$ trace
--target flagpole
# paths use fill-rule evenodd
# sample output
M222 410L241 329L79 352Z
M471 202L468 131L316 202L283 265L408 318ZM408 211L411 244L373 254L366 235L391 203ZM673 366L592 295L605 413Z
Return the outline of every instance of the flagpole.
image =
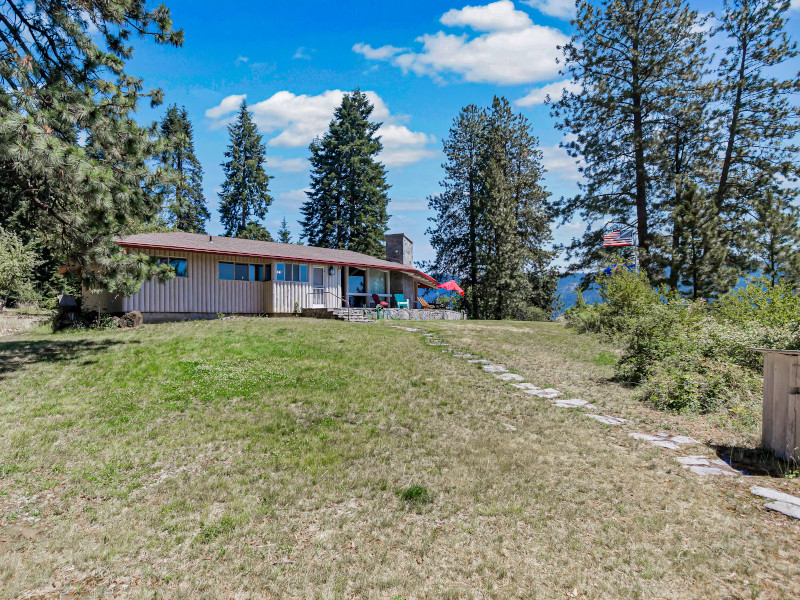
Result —
M638 234L634 234L633 238L635 242L633 246L634 253L635 269L637 275L639 274L639 270L638 243Z

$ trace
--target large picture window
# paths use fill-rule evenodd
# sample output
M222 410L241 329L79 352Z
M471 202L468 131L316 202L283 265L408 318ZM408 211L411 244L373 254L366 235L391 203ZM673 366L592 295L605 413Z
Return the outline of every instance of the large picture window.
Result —
M271 280L271 265L261 265L220 262L218 264L218 279L223 280L252 281L262 282Z

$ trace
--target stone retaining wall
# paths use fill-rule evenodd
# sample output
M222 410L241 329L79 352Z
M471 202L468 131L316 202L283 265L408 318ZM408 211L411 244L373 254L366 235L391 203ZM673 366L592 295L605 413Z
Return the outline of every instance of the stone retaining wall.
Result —
M451 310L441 309L411 309L392 308L381 310L381 316L386 319L405 320L461 320L466 318L464 313ZM377 319L377 309L372 308L368 309L361 309L366 317L372 319Z

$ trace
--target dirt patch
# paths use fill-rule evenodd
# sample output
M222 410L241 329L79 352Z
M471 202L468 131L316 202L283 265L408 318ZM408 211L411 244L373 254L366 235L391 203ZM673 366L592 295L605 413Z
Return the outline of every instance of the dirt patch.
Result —
M0 526L0 556L9 552L20 550L39 538L41 534L41 529L33 527L10 525Z

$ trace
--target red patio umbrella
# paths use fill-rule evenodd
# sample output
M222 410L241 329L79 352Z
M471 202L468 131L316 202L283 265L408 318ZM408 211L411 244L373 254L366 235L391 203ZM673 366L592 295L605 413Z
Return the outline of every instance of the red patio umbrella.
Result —
M451 280L440 284L436 287L443 289L452 291L456 291L461 294L462 298L465 294L462 288L453 280Z

